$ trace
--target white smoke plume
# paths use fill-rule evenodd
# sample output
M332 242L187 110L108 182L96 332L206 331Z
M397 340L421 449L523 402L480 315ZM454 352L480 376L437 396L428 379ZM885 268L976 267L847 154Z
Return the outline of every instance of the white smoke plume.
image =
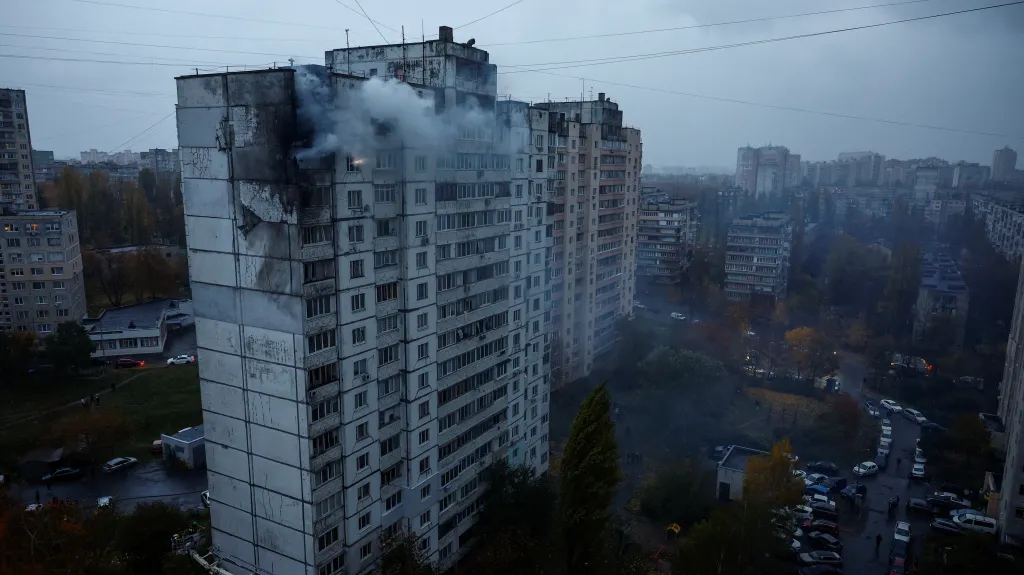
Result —
M483 128L494 131L497 127L495 113L480 108L473 99L464 105L447 108L439 115L435 110L432 90L424 90L424 97L420 97L415 88L398 80L382 80L376 77L356 82L355 87L332 92L329 75L324 67L316 66L295 67L295 87L299 102L298 115L305 128L312 130L314 135L311 147L300 151L295 156L300 159L319 157L332 153L340 153L355 157L365 157L376 150L399 147L430 148L443 152L451 149L460 132L467 128Z

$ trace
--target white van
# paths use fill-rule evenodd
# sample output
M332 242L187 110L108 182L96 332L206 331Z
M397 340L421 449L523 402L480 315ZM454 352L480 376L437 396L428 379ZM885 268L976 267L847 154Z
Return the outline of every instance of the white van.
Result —
M953 518L953 522L963 529L989 534L995 534L997 530L997 525L996 520L989 517L974 513L963 513Z

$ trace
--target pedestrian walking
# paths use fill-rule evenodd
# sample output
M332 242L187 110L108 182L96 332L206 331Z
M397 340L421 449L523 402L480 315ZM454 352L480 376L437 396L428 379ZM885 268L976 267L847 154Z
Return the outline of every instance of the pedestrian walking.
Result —
M116 390L116 382L111 382L110 391L113 392Z
M879 555L879 551L882 540L882 536L881 534L877 534L875 539L876 543L875 550L875 555L877 556Z
M41 496L39 490L35 490L35 502L36 504L40 504L41 500Z
M897 470L898 470L901 464L902 459L898 457L896 461L897 463Z
M84 408L88 407L88 403L86 398L84 396L80 401L80 405Z

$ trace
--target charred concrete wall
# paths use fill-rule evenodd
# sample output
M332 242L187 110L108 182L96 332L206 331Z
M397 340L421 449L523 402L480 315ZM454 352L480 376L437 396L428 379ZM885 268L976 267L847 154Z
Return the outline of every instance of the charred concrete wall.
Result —
M275 574L312 572L315 560L309 463L308 410L305 406L304 335L296 168L291 158L293 141L298 140L291 69L183 77L177 80L178 101L177 118L188 246L206 433L214 545L240 562Z

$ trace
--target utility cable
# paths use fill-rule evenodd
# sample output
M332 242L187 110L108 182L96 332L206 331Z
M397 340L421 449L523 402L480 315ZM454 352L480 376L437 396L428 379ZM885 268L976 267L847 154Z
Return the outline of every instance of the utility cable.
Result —
M214 14L185 11L146 6L141 6L96 0L67 0L72 2L95 5L115 7L146 11L152 11L164 13L198 16L206 18L213 18L252 22L256 23L293 26L323 29L339 32L344 31L336 27L312 24L278 21L236 16Z
M132 56L127 54L66 49L35 46L28 46L13 44L6 44L0 43L0 47L31 50L37 50L68 53L107 56L115 57ZM170 58L146 55L141 57L177 63L181 63L187 66L193 66L197 64L212 66L229 66L232 64L216 62L194 62L177 58Z
M371 24L387 45L389 42L385 36L382 33L373 19L369 17L365 10L361 5L360 0L355 0L356 4L359 8L363 15ZM339 0L335 0L336 2Z
M731 21L664 28L598 34L566 37L491 43L482 41L481 45L488 47L574 41L668 32L762 22L848 12L929 2L935 0L907 0L903 1L845 8L776 16L772 16Z
M248 41L255 41L272 43L277 42L318 42L323 43L334 42L338 39L300 38L250 37L230 36L217 36L190 34L174 34L158 32L136 32L121 30L107 30L53 27L18 25L0 24L0 28L10 28L18 30L23 30L27 29L94 34L101 34L106 36L115 35L157 37L215 40Z
M339 0L334 0L337 4L354 13L358 15L364 16L373 24L375 28L379 25L379 26L397 33L401 32L393 28L371 18L366 15L365 11L361 11L362 7L360 5L360 10L357 10L345 4ZM378 29L378 33L380 32ZM358 6L358 0L357 3Z
M176 110L171 112L153 124L112 150L107 154L113 154L119 151L126 146L151 130L175 114Z
M898 24L977 12L1020 5L1024 4L1024 0L1019 0L1013 2L916 17L858 26L780 37L723 45L705 47L683 50L632 55L627 56L522 65L503 65L503 67L518 68L528 68L532 66L549 66L545 68L505 72L507 74L525 71L543 71L628 62L696 53L713 51L823 36L833 34L876 28Z
M525 0L515 0L515 1L493 12L464 24L454 27L453 30L457 30L474 24L491 17L517 5L523 2Z
M296 56L292 54L273 53L233 50L201 47L195 47L129 42L111 40L85 39L56 36L0 32L0 36L23 38L69 41L138 47L160 48L178 50L188 50L212 52L288 58L293 57L313 59L323 57L322 55L316 56Z
M103 60L79 58L73 58L4 54L0 54L0 58L39 60L105 64L128 65L161 66L178 68L195 69L195 65L183 64L174 64L163 62L118 61L112 60ZM229 66L217 66L213 68L200 68L203 70L218 70L221 68L264 68L269 67L269 64L240 64Z

